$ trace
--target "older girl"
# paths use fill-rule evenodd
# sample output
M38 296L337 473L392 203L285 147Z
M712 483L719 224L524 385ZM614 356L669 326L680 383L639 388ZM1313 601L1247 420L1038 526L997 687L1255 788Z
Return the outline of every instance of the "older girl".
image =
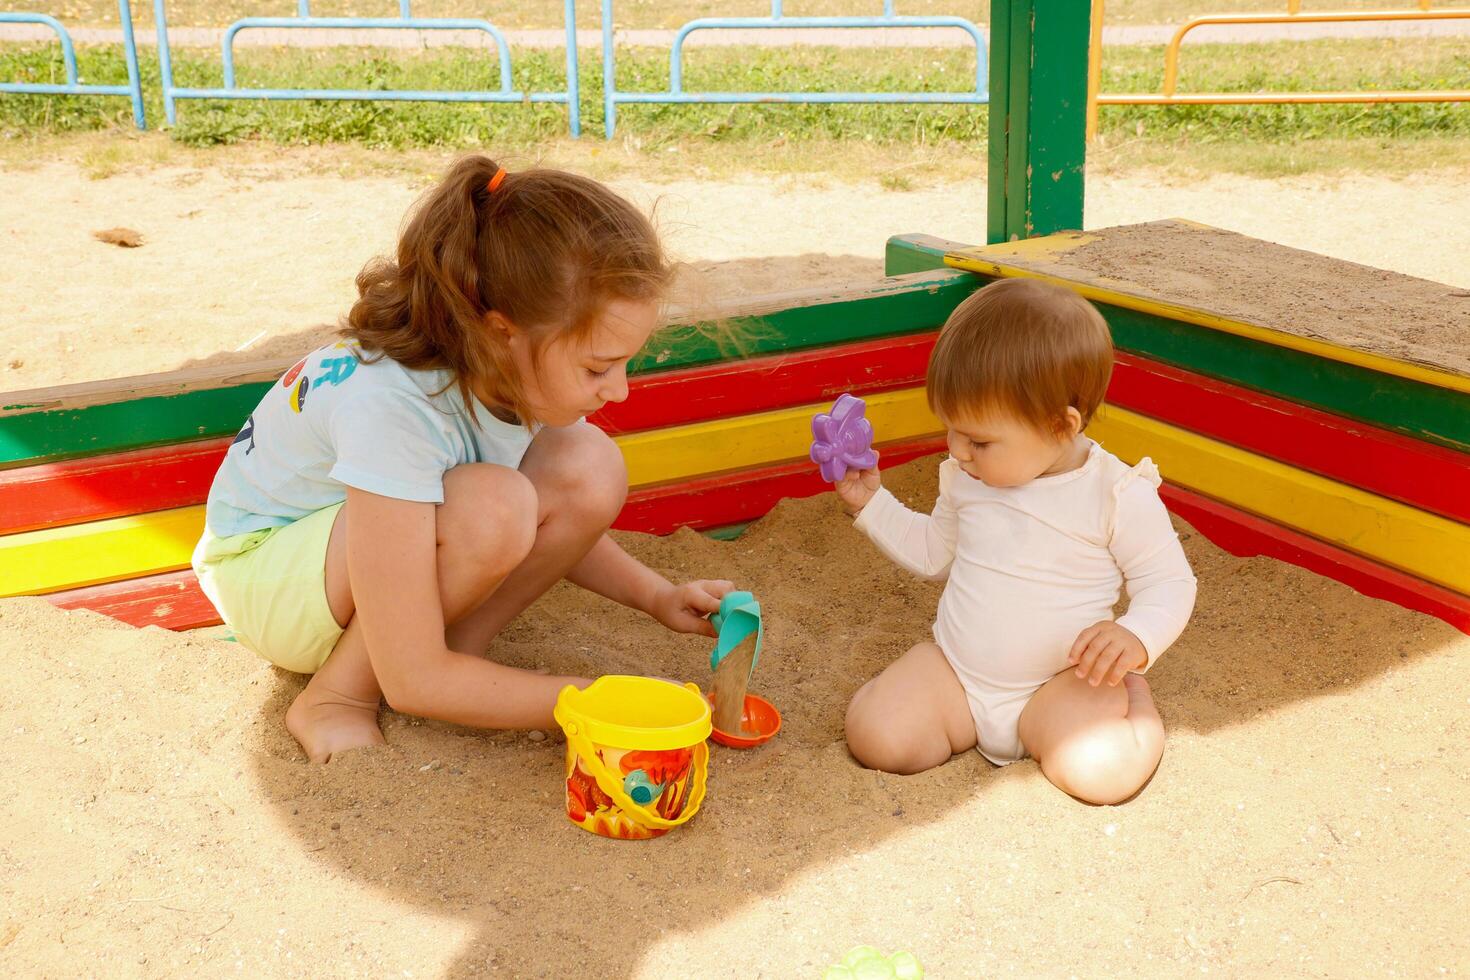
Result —
M372 261L356 279L359 293L338 342L304 357L263 398L227 455L208 496L207 527L193 562L204 590L243 644L282 668L314 675L284 716L286 726L312 761L383 740L376 720L381 699L399 711L482 728L547 727L558 690L581 678L540 675L498 664L481 656L500 629L561 578L645 613L676 632L714 635L706 619L732 584L714 580L675 585L630 557L605 532L623 505L628 480L618 448L583 417L628 396L626 367L656 327L671 270L650 222L627 202L592 180L551 169L510 173L482 155L464 158L423 198L401 235L395 259Z

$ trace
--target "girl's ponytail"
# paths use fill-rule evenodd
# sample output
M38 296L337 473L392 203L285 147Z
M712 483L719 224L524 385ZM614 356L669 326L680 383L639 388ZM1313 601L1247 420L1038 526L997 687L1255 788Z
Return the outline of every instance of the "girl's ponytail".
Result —
M395 259L375 258L357 276L358 297L341 331L375 356L386 356L410 368L449 369L472 411L477 393L531 421L505 338L486 323L492 309L536 337L536 350L558 333L587 330L599 305L613 298L660 299L672 274L651 223L624 200L591 179L550 169L511 173L485 155L471 155L457 162L443 180L422 198L401 232Z

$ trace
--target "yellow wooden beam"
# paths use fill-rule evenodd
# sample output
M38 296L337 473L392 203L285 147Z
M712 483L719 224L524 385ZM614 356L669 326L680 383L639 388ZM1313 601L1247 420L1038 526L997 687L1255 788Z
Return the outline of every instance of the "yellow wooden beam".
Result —
M688 479L806 457L812 440L811 416L830 407L828 402L631 434L617 438L628 466L630 485L634 487ZM865 396L866 415L883 442L898 442L941 432L943 427L928 409L923 387Z
M21 533L0 537L0 597L43 593L134 578L187 567L193 549L202 532L205 507L194 506L76 525Z
M196 506L0 537L0 597L51 592L186 568L203 527L204 507ZM640 487L794 460L806 455L811 441L810 417L829 406L825 403L618 436L628 468L630 487ZM867 415L886 442L906 440L940 432L940 425L928 410L922 388L867 396Z
M1099 412L1087 431L1116 455L1132 464L1146 455L1154 459L1166 480L1467 595L1470 589L1470 526L1462 524L1107 404Z
M1128 463L1150 455L1171 482L1468 595L1470 591L1470 527L1112 406L1103 406L1088 432ZM203 525L203 507L193 507L0 537L0 596L42 593L185 568ZM810 417L826 405L801 407L619 436L633 487L672 482L797 459L805 455L810 442ZM922 387L870 396L867 413L884 442L914 439L941 431L938 422L928 410Z

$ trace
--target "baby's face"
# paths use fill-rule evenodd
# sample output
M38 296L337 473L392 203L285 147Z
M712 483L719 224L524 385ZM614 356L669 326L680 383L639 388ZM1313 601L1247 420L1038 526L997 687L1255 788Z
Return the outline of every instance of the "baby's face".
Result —
M1065 471L1077 465L1077 436L1070 430L1060 435L1048 433L1005 413L993 412L977 417L968 415L950 419L941 418L947 428L948 450L964 472L992 487L1018 487L1042 476Z

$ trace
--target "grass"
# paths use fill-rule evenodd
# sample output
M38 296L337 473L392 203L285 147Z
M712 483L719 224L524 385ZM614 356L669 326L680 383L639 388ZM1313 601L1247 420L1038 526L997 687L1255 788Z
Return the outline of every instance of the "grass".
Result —
M584 141L571 147L563 107L331 102L181 102L172 141L185 149L248 143L289 146L343 144L372 149L439 151L484 146L522 157L543 155L550 147L608 165L680 172L694 153L712 171L809 169L834 175L882 172L881 187L901 192L924 175L960 165L981 167L988 112L964 106L624 106L619 109L619 142L610 148L601 139L600 64L590 58L583 61ZM1262 175L1369 167L1398 171L1464 163L1470 138L1470 106L1432 103L1388 106L1104 107L1096 164L1227 170ZM1274 90L1345 88L1470 88L1470 38L1428 42L1397 39L1202 46L1186 52L1180 90ZM688 89L830 90L834 88L960 90L974 77L973 54L937 49L867 51L826 48L722 49L698 51L685 71ZM246 50L237 64L241 85L255 86L449 89L492 85L485 54L459 49L336 49ZM0 142L20 143L70 134L131 129L127 100L6 95L0 102ZM1162 82L1161 48L1110 49L1104 67L1105 91L1156 91ZM59 80L61 63L53 46L0 46L0 79ZM618 63L620 88L657 89L667 85L667 55L633 48ZM561 56L555 52L523 52L516 60L516 86L553 90L563 84ZM187 48L176 55L175 78L184 85L218 85L218 55ZM116 51L81 47L78 53L84 80L113 83L126 78ZM142 154L157 160L172 151L145 140L109 154L93 149L92 172L104 172ZM143 69L150 121L161 124L156 61L145 56Z
M697 16L762 16L770 14L769 0L617 0L615 7L619 27L673 28ZM1201 3L1196 0L1107 0L1104 8L1105 24L1176 24L1203 12L1285 12L1286 0L1225 0L1219 3ZM413 14L420 17L487 16L504 28L548 28L561 26L561 5L547 0L500 0L478 9L459 0L413 0ZM222 26L242 16L291 16L297 11L294 0L169 0L168 11L169 25ZM119 22L116 0L11 0L6 9L49 13L68 23L83 25L114 25ZM989 19L990 0L896 0L898 14L963 16L983 25ZM880 14L882 0L785 0L784 11L789 16ZM392 16L398 12L395 0L312 0L311 11L317 16ZM1412 0L1307 0L1305 10L1413 8ZM577 10L579 27L599 27L600 2L581 0ZM152 6L145 0L133 0L135 22L140 28L152 25ZM1438 6L1453 6L1438 0Z

